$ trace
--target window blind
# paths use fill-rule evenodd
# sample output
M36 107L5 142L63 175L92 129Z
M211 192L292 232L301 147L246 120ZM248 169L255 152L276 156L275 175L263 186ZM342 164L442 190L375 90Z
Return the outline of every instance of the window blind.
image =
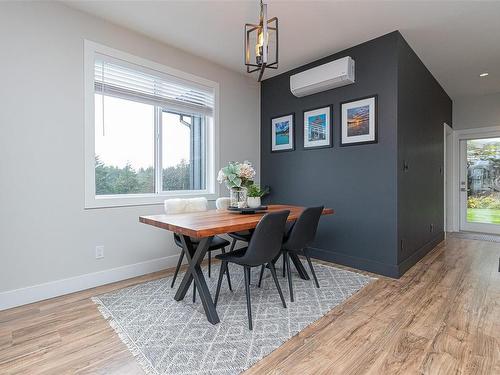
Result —
M110 95L142 102L188 113L212 115L214 108L214 89L206 86L157 71L100 54L96 54L95 63L95 76L94 80L95 92L104 95Z

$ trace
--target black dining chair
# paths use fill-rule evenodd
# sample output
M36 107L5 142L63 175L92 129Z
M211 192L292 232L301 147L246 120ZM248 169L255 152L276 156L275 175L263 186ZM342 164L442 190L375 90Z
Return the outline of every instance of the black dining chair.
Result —
M249 329L253 329L252 319L250 289L250 271L252 267L264 266L267 264L271 271L276 286L284 308L286 308L286 304L278 281L275 268L272 261L278 256L280 251L286 222L290 211L286 210L265 214L257 225L249 243L248 247L239 249L225 254L220 254L215 257L222 261L220 269L214 304L217 304L224 273L228 271L228 263L233 263L243 266L244 270L246 298Z
M250 230L228 233L228 236L232 238L231 246L230 248L230 252L232 252L238 240L239 241L248 243L250 240L252 236L254 230L252 229ZM285 233L289 232L293 223L288 223L287 221L285 228ZM283 256L283 277L285 277L285 260Z
M222 254L225 254L225 247L229 245L229 241L226 240L218 236L214 236L212 240L208 249L208 276L211 277L211 252L217 250L221 250ZM185 253L180 236L176 233L174 233L174 243L182 249L180 254L174 275L171 284L171 288L173 288L180 268L184 257ZM232 288L230 278L229 271L227 271L227 279L229 288L232 292ZM195 247L199 244L199 240L195 238L191 238L191 241ZM196 287L193 282L193 303L196 299Z
M319 221L321 217L323 209L323 205L319 207L314 207L306 208L301 214L285 237L282 246L282 253L284 260L284 268L286 268L290 294L290 298L291 302L294 302L292 279L291 275L290 258L289 253L294 253L298 255L303 255L306 259L314 279L316 287L319 288L319 283L308 252L308 247L313 241L315 237ZM262 266L259 279L259 287L260 287L265 267Z

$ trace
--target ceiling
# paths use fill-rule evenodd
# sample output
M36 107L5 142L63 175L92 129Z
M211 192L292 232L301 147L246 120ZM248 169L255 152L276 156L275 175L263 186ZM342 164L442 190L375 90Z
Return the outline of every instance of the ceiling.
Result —
M500 2L461 2L439 1L422 2L404 1L382 2L286 1L268 0L268 15L279 17L280 37L280 70L266 73L265 77L280 73L398 29L452 98L463 96L482 95L500 92ZM220 64L238 72L244 73L243 58L243 24L257 22L259 9L258 0L248 1L78 1L65 2L70 6L146 35L150 37ZM482 78L478 74L488 72L489 76Z

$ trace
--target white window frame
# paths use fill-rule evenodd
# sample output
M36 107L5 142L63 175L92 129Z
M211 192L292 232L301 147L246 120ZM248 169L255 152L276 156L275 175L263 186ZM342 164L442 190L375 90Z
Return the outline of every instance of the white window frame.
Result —
M219 184L216 184L216 172L219 168L219 84L215 82L151 61L85 39L84 44L84 79L85 111L85 209L97 208L129 206L162 204L165 199L174 198L205 197L209 200L215 200L219 192ZM206 151L207 155L206 166L206 189L193 191L164 191L148 194L126 194L97 196L95 189L95 119L94 96L95 92L94 81L94 66L96 54L102 54L134 64L212 88L214 92L214 109L212 121L206 121ZM156 133L155 149L160 140ZM157 179L159 171L155 171ZM159 153L155 152L158 158Z

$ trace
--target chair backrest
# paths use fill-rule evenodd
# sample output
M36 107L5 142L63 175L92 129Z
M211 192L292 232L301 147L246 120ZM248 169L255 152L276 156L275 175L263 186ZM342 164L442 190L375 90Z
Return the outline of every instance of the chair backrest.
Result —
M318 207L311 207L304 210L296 221L290 232L286 241L283 245L284 248L288 250L302 250L311 244L315 237L319 221L323 210L323 206Z
M204 197L197 197L195 198L184 199L176 198L168 199L164 201L164 210L166 214L178 214L192 212L203 212L208 210L208 200ZM174 239L180 242L181 240L179 234L173 233Z
M202 212L208 210L208 200L204 197L199 197L195 198L183 199L178 198L172 199L168 199L164 201L164 209L166 214L176 214L192 212Z
M290 212L289 210L274 212L265 214L256 227L244 256L240 260L244 263L251 266L257 266L271 261L280 253L286 222Z

